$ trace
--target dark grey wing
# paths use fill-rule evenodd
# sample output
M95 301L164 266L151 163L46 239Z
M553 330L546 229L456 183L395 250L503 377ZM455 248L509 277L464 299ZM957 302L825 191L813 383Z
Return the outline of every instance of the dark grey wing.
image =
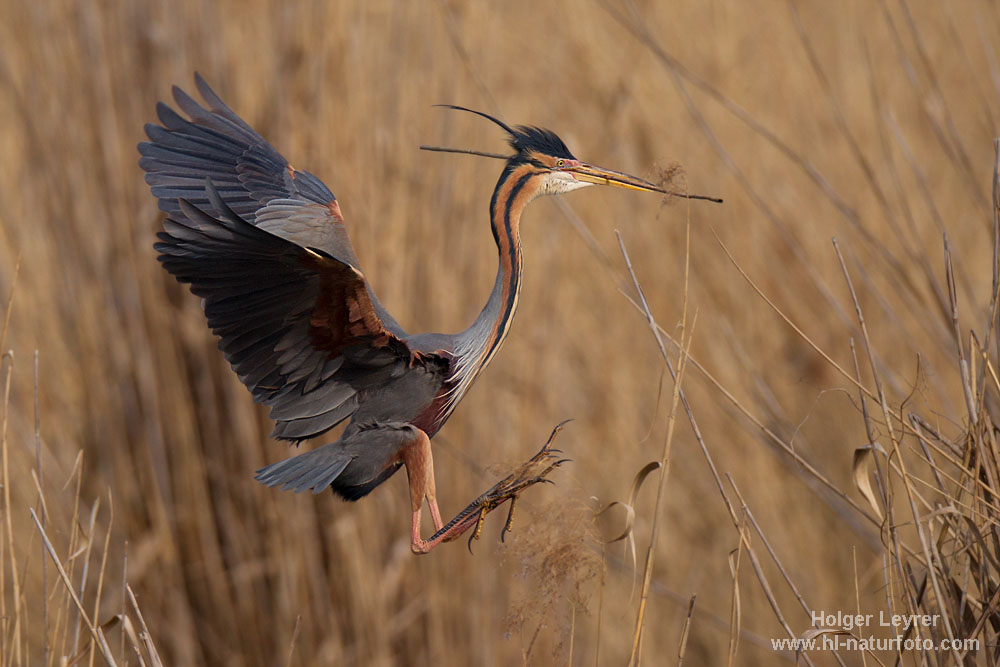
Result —
M151 141L139 143L140 165L146 172L146 181L171 221L183 225L186 219L177 200L184 199L210 216L220 217L224 214L209 199L205 190L205 178L211 178L222 202L239 216L255 225L302 247L314 248L356 269L360 267L347 233L339 204L331 191L312 174L294 169L289 162L223 102L201 77L195 74L196 86L208 108L200 104L178 87L173 88L174 100L187 119L162 102L156 106L160 125L146 124L146 131ZM401 338L406 334L369 289L369 294L376 312L389 330Z
M304 248L241 219L223 200L210 181L202 185L205 200L221 217L215 218L186 200L179 200L177 213L168 217L155 247L165 269L203 298L209 326L220 339L219 346L243 383L250 389L255 400L271 407L270 417L277 421L274 436L294 441L320 435L357 411L360 394L409 371L443 373L450 360L410 349L407 343L388 329L374 308L364 276L354 267L316 249Z

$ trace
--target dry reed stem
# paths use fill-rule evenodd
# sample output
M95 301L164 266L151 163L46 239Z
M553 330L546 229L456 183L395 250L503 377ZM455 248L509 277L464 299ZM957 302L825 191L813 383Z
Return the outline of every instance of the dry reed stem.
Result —
M756 578L774 615L789 637L793 639L796 635L785 618L772 588L769 583L759 559L749 539L748 521L752 524L764 542L775 563L792 590L798 596L797 590L792 583L791 579L772 550L752 515L732 476L727 471L726 476L735 493L740 504L742 523L737 528L741 540L744 544ZM807 664L813 664L809 656L804 656ZM836 660L841 661L839 655L835 654ZM806 608L807 613L812 611Z
M114 520L114 504L112 498L111 490L108 488L108 506L109 512L108 529L106 533L101 557L101 561L98 573L98 578L95 596L93 614L94 618L98 618L101 603L103 600L104 582L110 550L111 530ZM93 667L95 656L95 643L91 643L88 661L89 667Z
M772 442L791 456L797 462L804 461L794 448L766 425L728 390L723 386L721 382L698 361L696 357L690 356L690 362L711 384L734 407ZM843 491L828 481L831 490L855 510L874 524L879 524L878 519L866 511ZM679 342L673 338L671 334L658 325L658 333L666 338L673 347L679 347ZM641 312L643 308L628 295L624 295L635 308ZM811 475L818 473L805 461L804 471ZM721 490L721 479L717 474L709 456L709 462ZM859 388L863 391L863 387L858 383Z
M692 595L688 607L678 646L677 656L678 658L677 663L678 667L682 667L686 652L688 639L697 595Z
M751 184L744 171L740 169L711 128L705 117L688 92L685 80L700 89L788 158L805 173L851 225L888 263L895 264L895 259L872 237L861 223L857 213L837 192L812 162L796 151L719 90L686 68L653 38L644 22L638 16L638 11L632 6L633 21L628 20L619 12L605 4L605 9L624 27L634 34L666 67L690 114L716 151L758 208L776 228L817 289L846 326L851 326L850 320L824 281L820 279L787 225Z
M63 566L55 549L49 539L33 508L29 508L30 515L40 534L46 551L52 560L63 583L78 611L101 650L102 656L110 667L116 667L117 664L112 655L110 649L103 636L87 614L73 588L72 583Z
M891 463L893 469L898 469L899 477L903 479L907 497L909 501L914 519L914 524L920 537L924 552L924 559L931 570L930 576L932 586L935 586L934 562L920 523L920 518L914 503L918 500L926 504L926 501L921 500L920 495L910 486L910 481L917 478L909 474L902 459L902 455L892 424L892 416L899 421L903 434L907 429L907 423L903 421L900 414L892 414L888 408L884 391L881 386L877 385L879 403L885 417L885 423L889 428L889 434L892 439L897 461ZM860 383L860 376L858 376L857 385L861 392L862 402L865 412L865 424L874 453L874 438L870 426L870 420L867 414L867 408L864 401L866 392L869 396L873 395ZM969 397L975 394L975 387L970 383L968 369L963 366L962 370L963 378L963 391L965 395L967 406L971 404ZM873 349L866 331L863 331L870 362L876 378L878 378L878 368L873 358ZM949 278L951 297L952 312L954 312L954 305L956 301L954 297L954 280L949 267ZM863 320L852 285L851 292L863 328ZM928 458L939 485L941 484L938 474L938 467L934 464L932 459ZM894 550L897 561L901 558L898 541ZM993 307L991 303L991 329L993 325ZM927 440L918 432L921 444ZM946 623L946 627L949 633L951 629L950 623ZM937 596L940 600L940 590L935 588ZM988 359L984 362L983 367L989 367ZM983 486L993 486L992 483L984 483ZM843 257L839 258L843 268ZM994 263L994 275L996 272L995 261ZM623 23L620 16L615 16ZM845 277L847 275L846 268L844 268ZM960 348L959 352L960 358L962 353ZM911 165L915 164L911 158ZM982 398L980 394L980 405ZM892 526L896 525L891 521ZM847 376L850 380L854 379Z
M90 560L93 546L95 541L96 521L100 504L98 497L91 506L90 517L86 533L86 543L85 550L83 554L83 566L80 577L80 586L78 595L84 600L87 589ZM80 650L79 644L81 619L77 616L74 623L73 636L72 652L75 656ZM82 474L80 478L82 482Z
M731 518L734 522L738 521L736 512L726 493L721 477L704 440L700 429L691 409L682 386L678 390L681 405L683 406L694 436L699 445L700 450L708 465L715 483ZM679 343L671 338L663 328L656 324L654 330L654 334L662 357L674 383L678 387L676 373L660 337L662 335L670 340L672 344L680 348ZM626 297L636 308L645 313L646 309L636 303L626 295ZM691 359L690 355L685 355L687 359Z
M17 576L16 559L13 550L13 540L11 527L7 435L10 400L10 384L13 371L13 354L8 355L6 348L7 335L11 317L14 297L20 272L21 254L18 253L4 315L4 321L0 341L0 369L4 361L8 362L5 383L2 425L0 425L0 455L2 459L2 469L4 492L4 523L6 530L6 540L0 539L0 616L3 620L0 630L0 657L7 655L8 664L21 664L20 611L20 597ZM11 564L10 571L14 594L14 616L13 635L9 637L6 631L11 618L7 609L6 578L6 561L9 556ZM8 644L12 638L13 650Z
M856 294L848 271L835 237L832 242L844 275L860 326L879 402L888 430L887 430L903 483L915 528L917 532L934 591L938 599L943 599L939 581L928 541L915 500L916 493L912 487L899 441L892 428L891 423L892 414L889 409L887 399L881 383L879 369L876 364L871 342L861 307ZM949 640L954 642L951 623L946 610L942 606L941 611L944 626L947 631ZM890 523L890 536L896 546L897 561L901 564L895 526ZM957 649L952 648L956 663L960 662ZM900 420L901 427L905 427L905 422Z
M640 285L636 277L626 250L619 233L619 245L641 304L640 308L644 313L651 330L654 334L662 354L669 365L669 359L660 337L661 328L656 322L648 308ZM776 616L791 638L795 636L782 614L752 547L747 543L746 545L755 573ZM640 601L639 613L630 664L637 663L641 644L641 626L644 609L644 596ZM670 415L671 420L676 411L676 401L683 398L683 391L680 387L681 369L679 368L675 378L674 401ZM730 659L735 658L736 637L741 633L738 623L730 626L730 636L731 646ZM680 345L681 353L681 367L685 366L689 355L690 337L686 344ZM644 572L644 590L648 585L646 578L651 568L648 551L647 563ZM743 547L742 541L744 534L739 522L734 515L734 522L741 536L741 550ZM734 609L738 609L738 588L734 588L733 599ZM714 467L703 444L703 451L714 471ZM660 481L663 485L666 472L661 475ZM723 492L723 498L730 507L728 498ZM668 438L673 434L668 424ZM811 659L806 655L806 661L812 665ZM654 517L653 525L655 529L658 524ZM655 543L651 538L650 551ZM663 461L668 462L669 458L664 457ZM744 504L744 517L747 510ZM684 328L682 321L682 339ZM689 414L689 419L693 419L693 415ZM658 501L660 500L658 488Z
M692 413L687 405L683 390L679 381L680 373L675 373L660 337L662 329L656 322L648 308L620 236L619 245L639 297L641 306L633 302L645 315L659 347L668 369L675 382L675 393L683 404L702 451L714 475L723 499L730 512L731 517L741 537L739 550L743 548L744 534L741 522L722 486L721 479L716 471L714 463L701 437ZM767 583L755 554L749 544L747 545L757 576L776 616L790 634L794 636L784 619ZM633 641L633 651L630 664L638 660L641 636L641 622L644 606L641 599L636 631ZM736 638L741 632L738 623L734 624L731 618L730 629L730 660L735 657ZM734 578L733 601L733 610L737 609L738 601L738 584ZM686 360L690 358L686 346L677 344L681 351L682 362L686 364ZM810 658L806 655L806 661L812 664ZM654 543L650 541L651 548Z
M131 586L126 583L126 588L130 605L140 624L141 631L139 636L141 640L143 648L150 657L153 667L163 667L163 664L153 642L151 634L140 609ZM135 651L139 653L137 646Z
M858 387L864 393L874 396L869 390L851 376L815 343L776 306L751 279L737 262L721 240L716 237L727 256L743 277L754 290L783 320L829 364ZM877 519L871 515L843 490L831 481L810 463L790 445L775 435L771 439L808 473L863 516L873 523L878 523ZM761 424L762 430L771 435L758 420L752 417L748 410L740 409L744 414L749 417L757 424ZM727 392L725 392L733 404L740 408L739 402ZM717 387L721 388L721 384L716 383Z
M296 640L298 636L301 619L301 614L296 619L295 627L294 627L291 640L289 644L288 655L285 663L286 667L291 667L294 654Z
M38 394L39 390L39 351L35 348L33 358L33 399L34 433L35 467L32 473L37 488L41 515L41 523L43 530L48 520L48 511L45 504L45 496L43 490L43 470L41 452L41 442L39 422L40 418ZM48 578L47 560L45 556L45 548L41 546L42 580L42 627L45 638L44 651L44 662L49 665L52 648L49 643Z
M860 585L857 566L857 550L853 545L851 550L852 554L854 592L855 598L855 613L861 614L861 606ZM862 663L863 667L867 667L867 656L866 652L862 652Z
M4 408L2 424L0 428L0 456L2 456L2 472L4 499L4 521L6 532L6 548L3 554L9 559L13 602L13 624L11 631L13 650L8 649L8 656L11 664L22 665L22 610L24 603L18 573L17 559L14 549L14 536L10 492L9 456L7 434L9 418L10 395L14 356L12 351L6 351L0 359L8 361L4 390ZM5 619L9 619L9 612L6 608L6 595L4 595L4 608L0 609L3 613ZM0 578L0 589L4 581Z
M693 337L693 332L697 317L697 313L693 316L690 329L687 328L687 278L689 269L690 247L690 224L688 224L687 243L685 253L685 270L684 295L680 327L682 340L687 331L687 340L680 354L671 402L671 408L667 418L667 432L660 461L660 474L652 521L652 526L644 569L631 655L628 664L639 666L642 633L657 538L669 469L676 413L680 397L680 389L686 368L688 355ZM658 332L659 327L649 309L640 284L633 269L621 236L617 234L618 242L634 287L642 305L647 318L647 322L663 355L666 356L666 351Z
M900 0L899 4L903 12L924 71L930 82L935 101L939 102L943 111L946 124L947 134L951 142L951 146L958 154L958 162L963 168L965 177L964 181L974 196L984 197L975 169L965 149L951 112L948 97L943 94L938 79L935 68L924 45L924 41L908 5L905 0ZM937 121L928 112L928 116L933 122ZM939 137L945 134L939 132Z
M744 547L748 545L746 537L745 514L738 528L738 544L736 549L730 552L728 560L732 582L730 613L730 628L727 658L727 666L732 667L737 653L739 633L742 622L741 601L739 583L740 569Z

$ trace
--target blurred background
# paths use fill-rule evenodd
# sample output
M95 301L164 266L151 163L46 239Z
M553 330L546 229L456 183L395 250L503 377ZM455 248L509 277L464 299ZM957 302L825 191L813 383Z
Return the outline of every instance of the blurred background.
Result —
M43 568L41 534L28 513L33 507L93 623L100 624L119 663L138 660L126 643L127 580L165 665L624 664L632 649L642 569L655 501L655 473L634 502L637 567L621 542L602 547L601 539L622 532L624 512L592 527L593 510L626 499L635 473L664 450L673 386L644 317L625 297L635 294L613 231L619 230L654 316L667 333L679 337L686 296L692 357L713 379L690 363L682 386L720 476L728 472L783 567L783 575L755 536L765 574L793 636L812 626L796 595L814 609L877 612L887 606L881 527L851 476L853 451L869 442L856 388L829 360L854 373L850 340L858 346L864 385L875 386L832 238L836 238L855 285L888 404L919 412L945 438L960 437L967 420L955 345L991 321L993 137L998 134L1000 16L993 2L848 1L839 3L621 2L376 2L7 0L0 7L0 304L14 294L4 334L5 402L2 665L90 660L90 634L51 561ZM135 145L174 83L192 90L195 70L292 163L319 176L339 198L363 269L384 304L409 331L457 331L471 322L489 293L497 264L486 208L501 164L481 158L421 152L420 143L504 151L504 136L491 123L431 106L451 102L556 131L580 159L651 178L678 162L690 192L725 197L725 204L662 202L651 196L598 188L532 204L522 222L525 270L520 310L505 347L434 442L439 498L449 516L494 482L497 465L522 460L540 446L556 422L574 418L557 442L574 461L555 473L556 486L529 490L506 546L497 541L503 517L492 516L472 554L459 542L419 558L409 555L406 480L401 473L361 502L276 492L253 481L253 470L290 454L219 353L195 298L158 267L152 245L162 218L138 168ZM769 638L789 636L745 559L737 570L740 536L684 413L676 424L641 645L645 664L674 664L682 643L686 664L794 664L795 653L772 651ZM945 273L943 235L952 252L959 319L953 328ZM736 264L804 334L800 335L757 295ZM844 664L862 664L857 652L841 654ZM683 281L689 228L689 284Z

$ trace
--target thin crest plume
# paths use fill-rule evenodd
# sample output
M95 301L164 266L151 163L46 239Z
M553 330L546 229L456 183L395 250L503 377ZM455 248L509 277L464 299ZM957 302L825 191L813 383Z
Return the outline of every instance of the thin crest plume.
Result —
M519 126L513 128L495 117L480 111L456 105L435 105L454 110L463 111L477 115L491 121L506 131L510 136L508 142L511 147L520 154L535 151L556 157L575 159L573 155L563 141L551 130L532 126Z
M434 105L434 106L463 111L477 115L491 121L499 126L513 136L516 135L516 131L506 124L498 119L486 113L457 105L446 104Z

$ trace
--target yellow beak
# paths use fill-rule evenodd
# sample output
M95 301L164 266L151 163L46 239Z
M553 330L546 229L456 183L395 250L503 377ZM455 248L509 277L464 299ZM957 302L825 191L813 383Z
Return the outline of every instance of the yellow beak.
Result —
M633 190L671 194L670 192L643 179L623 173L584 163L577 166L567 167L561 170L573 175L576 179L584 182L604 185L615 186Z

